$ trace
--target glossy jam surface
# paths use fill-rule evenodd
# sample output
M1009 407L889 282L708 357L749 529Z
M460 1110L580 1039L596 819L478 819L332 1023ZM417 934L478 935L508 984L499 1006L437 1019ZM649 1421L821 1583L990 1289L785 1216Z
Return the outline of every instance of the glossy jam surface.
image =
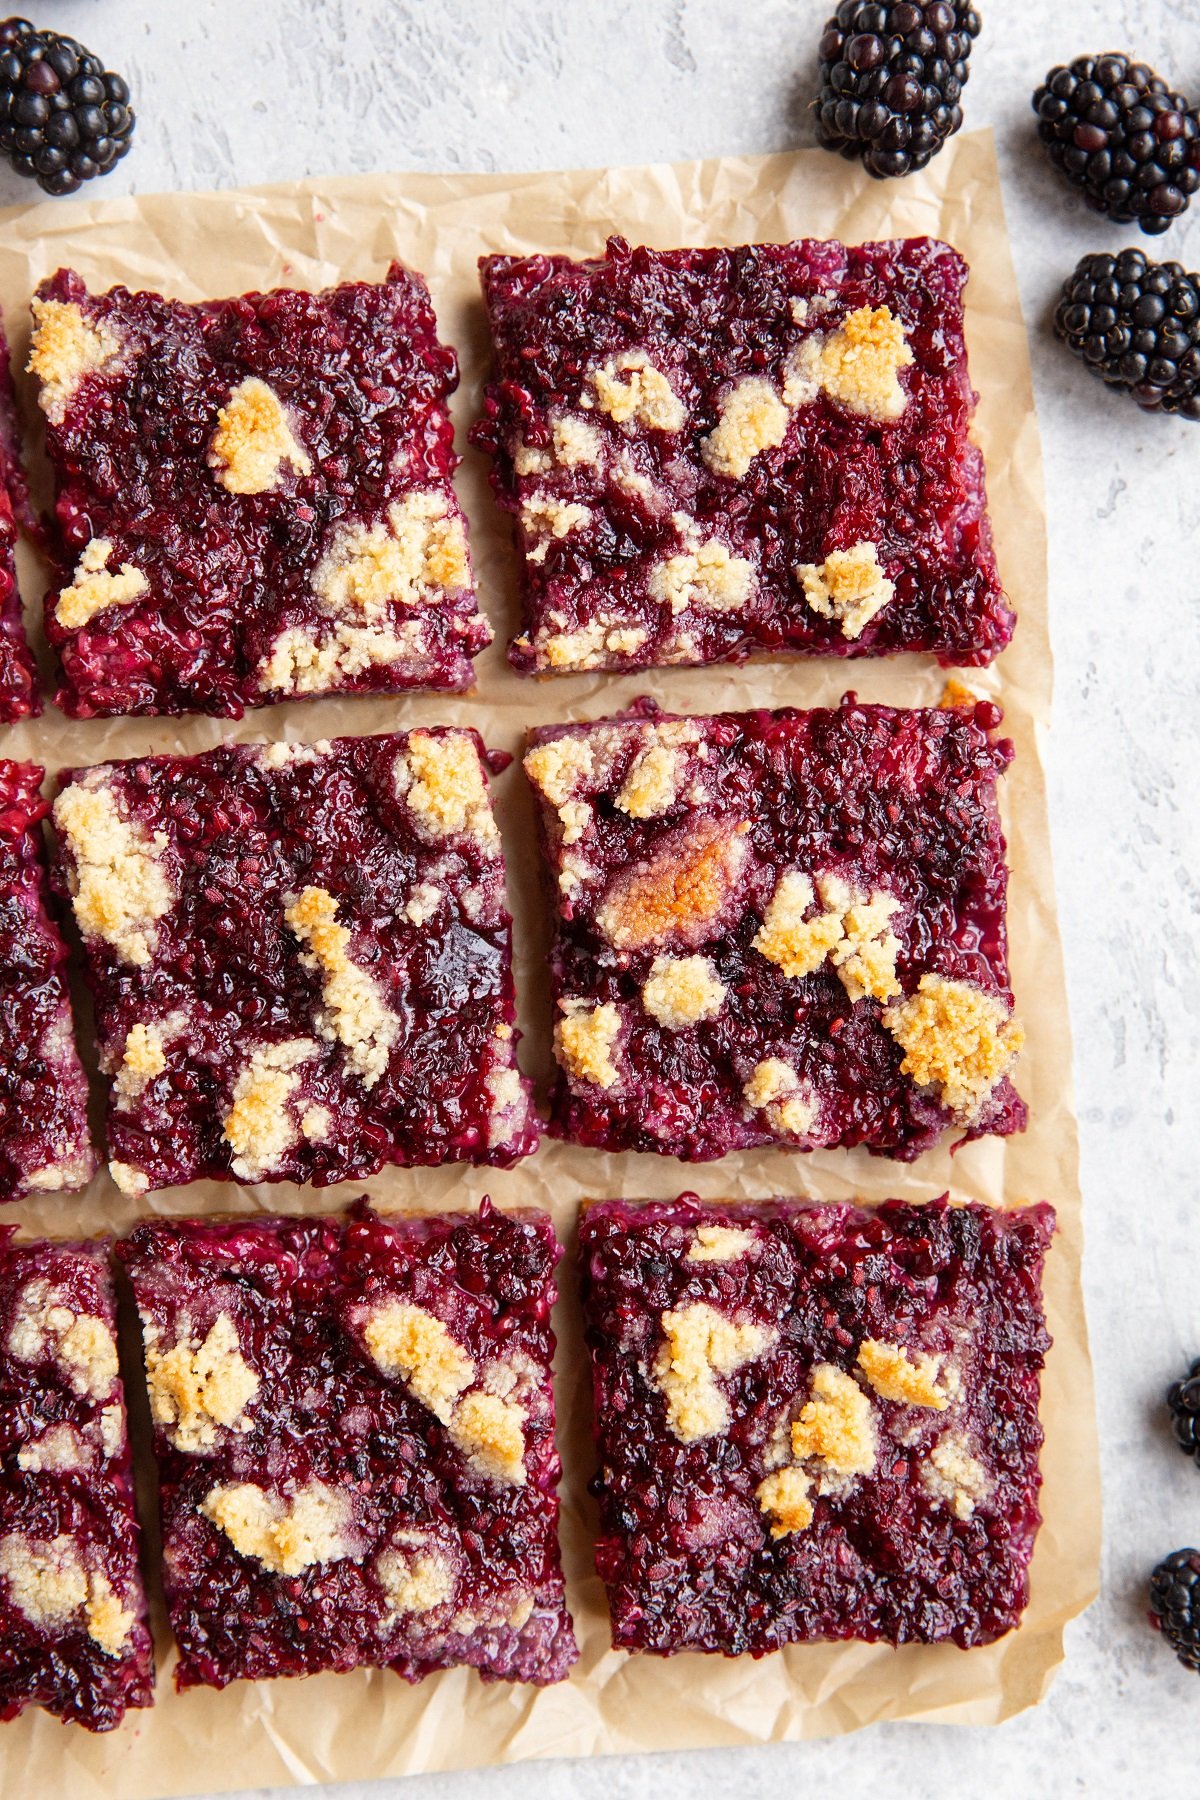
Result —
M99 789L151 856L167 887L145 964L131 964L120 947L84 928L102 1066L117 1079L106 1121L109 1155L159 1187L201 1178L282 1179L323 1184L370 1175L386 1163L433 1164L455 1159L509 1164L535 1147L538 1131L527 1084L516 1079L510 916L505 909L503 861L487 808L482 747L474 732L420 733L435 762L443 745L463 752L483 798L478 828L431 832L397 786L411 743L403 734L294 747L230 746L191 758L159 757L65 772L64 783ZM288 921L289 908L312 891L326 897L326 963ZM157 1043L162 1067L138 1086L120 1078L139 1028ZM80 885L79 861L60 832L55 877L65 897ZM265 1132L250 1112L257 1092L265 1092ZM342 937L341 976L328 959ZM240 1106L243 1132L225 1130Z
M125 1644L105 1650L90 1633L82 1607L38 1621L20 1607L7 1577L0 1572L0 1719L12 1719L27 1705L39 1705L62 1719L102 1732L119 1724L127 1708L152 1705L153 1659L138 1561L138 1538L122 1390L116 1373L83 1392L73 1367L55 1355L52 1341L30 1355L15 1355L11 1340L26 1313L46 1295L68 1325L80 1316L115 1330L114 1296L107 1261L91 1247L44 1243L12 1245L12 1227L0 1227L0 1555L4 1569L13 1565L14 1546L46 1546L66 1537L89 1584L101 1577L132 1619ZM43 1453L39 1469L20 1466L38 1460L34 1446L69 1441L76 1447L73 1459ZM67 1459L76 1466L47 1466Z
M832 241L669 252L634 249L614 237L604 259L578 263L563 257L489 257L481 265L495 354L486 412L473 440L493 454L496 497L513 514L532 499L585 508L588 516L559 535L524 536L524 631L509 653L520 671L568 666L540 645L604 626L585 666L634 667L666 662L703 663L781 652L865 656L917 649L959 664L988 663L1009 640L1015 620L996 575L981 456L967 435L975 400L967 372L962 305L967 266L949 246L925 239L845 247ZM785 394L789 364L806 340L835 331L851 313L885 306L902 325L913 362L899 374L906 401L898 418L879 421L820 392L791 406L783 438L758 452L736 479L709 466L703 448L732 389L749 379ZM863 542L873 544L895 594L854 639L809 607L796 569ZM671 608L654 595L654 569L709 538L748 563L754 591L742 603ZM594 371L629 355L644 360L667 379L686 417L680 430L664 430L610 417L592 391ZM566 413L598 435L599 454L585 461L554 454L554 421ZM529 467L528 451L547 451L543 466Z
M888 1203L872 1211L786 1202L715 1208L688 1197L644 1206L602 1201L584 1212L581 1245L600 1472L592 1483L602 1508L596 1567L606 1585L617 1645L662 1654L685 1650L762 1654L788 1643L823 1639L984 1644L1016 1626L1027 1600L1027 1570L1039 1522L1039 1375L1047 1346L1039 1286L1054 1213L1043 1205L1003 1214L984 1207ZM851 1377L869 1401L876 1453L870 1473L811 1486L812 1518L806 1526L774 1538L756 1490L770 1467L778 1422L795 1418L822 1364ZM729 1410L726 1429L688 1444L673 1435L651 1371L663 1339L662 1314L703 1303L728 1320L757 1324L770 1340L764 1353L719 1382ZM866 1382L856 1356L867 1338L931 1356L957 1372L953 1400L944 1410L885 1400ZM976 1503L956 1509L925 1481L932 1445L950 1433L976 1462ZM732 1260L688 1260L699 1226L738 1227L750 1243Z
M15 562L17 524L32 525L32 511L21 460L20 443L7 343L0 323L0 721L10 721L40 713L41 703L36 665L26 639Z
M48 914L43 821L49 808L39 792L44 771L35 765L0 761L0 1202L16 1199L33 1190L75 1189L86 1185L94 1166L87 1121L87 1084L77 1055L65 979L66 949L57 927Z
M558 1008L613 1006L618 1020L609 1086L560 1070L552 1096L551 1131L572 1141L613 1150L652 1150L701 1161L782 1138L802 1148L864 1145L908 1161L960 1126L971 1136L1022 1130L1027 1110L1005 1073L970 1119L953 1113L937 1090L902 1071L903 1050L884 1022L885 1005L872 995L853 999L830 958L797 977L755 946L777 889L790 872L837 877L866 896L881 892L894 901L896 1001L910 995L927 974L969 984L1008 1008L1005 845L996 809L996 781L1012 757L1011 745L990 735L999 713L986 703L973 712L860 705L850 696L836 709L725 714L679 721L646 703L615 720L532 732L531 770L543 745L572 759L584 745L592 771L571 785L564 812L542 794L541 827L557 923L550 963ZM680 1029L663 1023L647 1008L646 985L663 958L703 958L723 991L715 1011ZM700 898L713 862L711 844L725 857L726 890L708 916L667 915L633 942L612 934L613 901L651 877L683 912ZM781 1132L768 1110L748 1104L757 1068L784 1063L813 1108L809 1130ZM671 757L673 799L650 817L625 811L631 773L646 755Z
M576 1654L559 1561L549 1314L558 1247L547 1215L483 1210L479 1217L379 1218L362 1203L347 1222L321 1219L141 1225L122 1249L147 1333L159 1347L204 1338L221 1313L235 1324L239 1353L262 1380L239 1429L221 1429L203 1454L185 1453L158 1430L167 1599L181 1654L179 1687L376 1665L414 1681L435 1669L467 1665L487 1679L548 1683L562 1678ZM478 1370L502 1364L520 1368L525 1457L520 1484L483 1478L469 1465L444 1426L398 1376L381 1373L364 1346L363 1320L383 1302L419 1307L436 1316ZM289 1575L237 1550L202 1508L214 1487L240 1483L292 1498L316 1482L340 1498L344 1551ZM434 1558L447 1573L436 1604L417 1610L391 1597L380 1574L395 1551Z
M471 659L489 638L469 581L435 605L403 606L391 599L369 619L353 606L330 618L316 592L317 571L348 529L380 527L392 505L417 492L441 497L448 518L462 522L450 481L456 461L446 399L458 382L455 353L439 343L427 288L420 277L395 264L384 283L352 283L314 295L283 290L194 306L119 288L97 297L70 271L60 271L39 289L41 299L78 307L89 325L112 334L120 351L74 387L60 423L48 422L47 443L56 474L62 586L68 583L88 543L110 543L109 571L131 566L147 580L141 598L97 612L81 629L66 630L57 617L58 588L47 595L47 633L62 662L60 704L73 716L197 712L239 716L243 708L288 696L263 686L260 671L282 634L295 628L328 645L339 626L394 634L398 645L386 655L377 644L296 692L391 692L416 687L463 689L471 684ZM246 379L265 384L283 408L291 432L310 465L306 473L286 461L269 491L231 493L217 480L209 458L221 411Z

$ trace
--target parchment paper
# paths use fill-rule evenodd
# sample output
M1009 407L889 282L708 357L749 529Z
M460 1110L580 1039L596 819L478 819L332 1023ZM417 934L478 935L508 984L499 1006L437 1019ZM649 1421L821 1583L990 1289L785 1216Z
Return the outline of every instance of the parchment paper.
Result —
M1049 1320L1055 1341L1043 1387L1045 1519L1032 1567L1032 1600L1022 1627L992 1647L795 1647L764 1659L631 1659L610 1649L602 1591L591 1570L589 1405L570 1254L563 1268L558 1375L565 1567L583 1656L570 1681L549 1690L484 1685L470 1672L448 1672L411 1689L389 1672L368 1672L173 1694L171 1643L158 1606L159 1704L102 1739L34 1713L0 1729L0 1792L130 1800L279 1783L316 1783L540 1757L740 1743L841 1733L884 1718L993 1724L1041 1700L1062 1657L1062 1626L1096 1594L1099 1547L1098 1463L1080 1275L1081 1225L1069 1034L1039 750L1051 697L1041 461L1026 345L990 133L958 136L924 174L881 186L821 151L602 172L469 177L390 175L225 193L45 204L0 215L0 299L15 357L24 362L28 296L39 278L67 262L95 286L143 284L187 299L380 275L397 255L429 277L443 335L460 350L464 380L455 405L460 447L477 408L487 349L475 258L488 251L598 253L611 229L661 247L837 235L850 241L927 232L949 239L971 262L967 332L1002 575L1021 616L1014 643L997 668L965 678L1002 702L1019 753L1003 788L1013 876L1010 903L1013 985L1030 1040L1017 1077L1032 1114L1027 1135L927 1155L913 1168L855 1153L749 1152L698 1168L648 1156L610 1156L551 1143L514 1171L390 1171L368 1185L376 1200L410 1206L463 1206L490 1192L499 1202L547 1204L570 1248L581 1196L669 1196L692 1187L706 1197L930 1198L943 1190L1001 1205L1044 1196L1058 1206L1059 1232L1046 1269ZM166 749L198 750L230 737L308 739L439 722L477 724L491 745L517 751L528 723L605 715L647 691L680 711L763 704L831 704L851 685L867 700L934 704L946 677L926 658L840 665L834 661L528 681L508 671L501 650L517 615L509 529L489 500L482 459L468 452L460 477L483 599L497 633L472 697L297 702L249 714L238 726L207 720L66 723L58 713L0 734L0 752L58 765ZM100 1175L84 1197L50 1198L17 1209L25 1229L59 1236L130 1227L139 1211L331 1210L359 1191L198 1185L132 1203ZM549 1067L544 946L528 793L514 768L495 784L509 862L527 1068L544 1079ZM40 599L43 575L31 559L22 568L27 603Z

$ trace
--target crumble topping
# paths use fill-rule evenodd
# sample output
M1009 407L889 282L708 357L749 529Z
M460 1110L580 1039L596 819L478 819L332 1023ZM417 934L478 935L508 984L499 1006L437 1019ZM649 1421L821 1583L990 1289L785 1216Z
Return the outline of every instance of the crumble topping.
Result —
M149 1082L166 1071L165 1038L183 1026L185 1016L178 1012L167 1020L135 1023L127 1034L121 1062L114 1081L114 1093L118 1101L131 1101L141 1094Z
M615 799L615 806L637 820L659 817L673 805L677 797L685 766L685 759L681 752L658 742L651 742L637 754Z
M387 1302L373 1307L364 1320L363 1335L369 1354L383 1373L401 1378L417 1400L446 1425L460 1396L474 1381L474 1361L437 1316L418 1306L399 1302Z
M485 1392L472 1392L465 1395L454 1409L448 1423L449 1436L478 1474L510 1485L523 1485L525 1481L524 1456L524 1409L510 1400Z
M972 711L982 696L971 688L958 677L952 675L946 679L941 696L937 704L940 709L951 710L963 709Z
M272 1573L294 1578L311 1567L352 1557L356 1550L352 1529L352 1511L348 1496L314 1479L291 1495L269 1492L248 1482L213 1487L201 1504L200 1511L222 1531L239 1554L255 1560Z
M436 1550L419 1548L419 1538L413 1545L386 1550L375 1559L373 1568L390 1606L390 1615L383 1623L385 1627L401 1616L424 1614L435 1610L451 1599L457 1585L454 1568L449 1559Z
M529 562L539 563L545 560L551 541L564 538L573 530L590 522L592 515L589 508L580 504L563 502L548 494L538 493L530 496L521 504L520 515L522 527L527 537L535 540L534 546L526 551Z
M297 1129L287 1103L299 1085L298 1068L317 1053L318 1045L310 1038L299 1038L256 1048L235 1079L231 1108L223 1123L223 1135L233 1149L232 1170L240 1179L255 1182L277 1167L296 1141Z
M812 1461L819 1470L818 1492L834 1491L845 1482L870 1473L875 1465L877 1446L873 1412L869 1399L852 1376L832 1364L818 1364L812 1373L811 1396L791 1425L791 1454L797 1462Z
M449 594L468 588L470 576L466 540L461 518L450 514L447 497L433 491L416 491L391 504L384 521L368 526L341 527L313 574L313 591L332 616L379 619L388 604L410 607L437 605Z
M601 435L589 421L574 414L567 413L555 416L552 421L552 433L555 461L564 467L599 466L603 455L603 441Z
M770 1519L770 1534L774 1539L805 1530L812 1524L814 1508L809 1496L812 1480L802 1469L793 1466L780 1469L768 1475L755 1489L755 1496L763 1513Z
M946 1410L958 1388L957 1371L951 1367L943 1368L943 1357L909 1349L905 1346L868 1338L858 1348L857 1362L872 1387L884 1400L940 1411Z
M700 453L708 468L715 473L733 479L743 479L757 454L783 443L792 415L769 383L760 378L752 377L740 382L724 399L718 424L709 436L701 440Z
M188 1454L202 1454L217 1445L219 1428L246 1433L253 1428L246 1411L260 1389L260 1376L243 1357L236 1325L228 1312L217 1315L203 1342L184 1336L166 1352L158 1349L154 1328L147 1322L145 1352L148 1395L152 1417L177 1449Z
M749 560L731 555L727 546L719 539L708 539L695 549L676 554L655 565L650 572L648 588L653 599L669 605L674 615L693 605L715 611L733 610L746 604L754 588L754 571Z
M791 1065L779 1058L769 1058L758 1063L743 1088L744 1099L751 1108L765 1112L768 1121L775 1130L797 1138L812 1134L819 1115L819 1108L811 1088Z
M113 553L113 543L107 538L92 538L82 552L70 585L61 590L56 605L56 617L65 629L75 630L87 625L95 615L113 606L130 604L148 591L149 584L144 573L129 562L123 563L117 573L108 572L107 564Z
M18 1469L30 1473L63 1473L81 1470L90 1466L94 1459L94 1447L74 1426L65 1423L52 1426L38 1437L21 1448L16 1458Z
M643 351L628 351L589 372L589 379L595 391L595 403L618 425L634 424L669 433L681 431L686 419L686 411L665 374L654 366ZM580 403L585 406L592 404L591 397L585 393Z
M809 975L830 958L852 1003L869 996L883 1002L901 991L895 968L900 944L889 923L901 904L896 897L878 889L867 897L839 876L829 873L817 875L815 892L811 878L795 869L782 875L764 916L763 924L753 940L753 947L793 980ZM821 909L812 919L805 916L819 898Z
M752 941L752 947L781 969L789 979L799 979L813 972L823 963L842 935L841 919L836 913L824 912L809 920L805 916L815 902L815 893L810 877L794 869L781 877L765 913L762 926Z
M41 1277L27 1283L18 1296L8 1340L8 1352L19 1361L34 1362L48 1356L60 1367L79 1396L98 1400L110 1393L118 1374L117 1348L110 1328L104 1319L75 1311L53 1285Z
M625 626L615 615L605 614L570 633L538 633L534 646L551 668L584 670L598 666L608 655L627 656L635 654L646 640L648 634L643 628Z
M61 425L76 390L85 376L106 366L118 356L122 348L120 339L106 323L91 323L75 303L46 300L35 297L31 302L34 324L28 370L38 378L40 407L52 424Z
M155 924L175 905L176 893L158 855L168 846L165 833L155 832L152 838L138 822L122 817L110 787L68 786L56 799L53 811L55 825L66 838L75 860L68 877L76 920L82 933L99 937L112 946L122 961L138 967L148 964L156 939Z
M508 1140L524 1111L525 1100L519 1073L514 1067L493 1068L487 1075L485 1083L492 1107L488 1130L489 1148L495 1148Z
M353 933L336 919L337 902L324 888L309 887L285 909L285 922L306 949L300 959L303 967L321 970L324 1013L317 1019L321 1036L339 1041L347 1052L348 1060L369 1091L385 1072L400 1025L395 1013L385 1004L378 982L348 956Z
M718 1383L718 1377L731 1375L763 1354L773 1340L773 1332L755 1323L733 1321L703 1302L663 1313L661 1321L665 1339L654 1364L653 1381L667 1402L667 1425L679 1442L692 1443L727 1430L730 1418L728 1400Z
M86 1184L93 1169L88 1152L82 1151L73 1157L32 1171L25 1177L25 1185L30 1192L48 1192L71 1191ZM45 1057L50 1049L48 1032L40 1053Z
M528 751L524 759L524 769L529 779L553 806L560 807L567 801L579 783L591 778L594 770L592 741L590 737L581 735L564 736L544 741Z
M726 821L702 821L659 848L615 883L597 914L597 926L617 949L649 948L673 935L691 943L699 943L726 907L744 863L746 827Z
M968 1439L962 1433L950 1431L943 1434L933 1445L927 1459L922 1462L920 1472L923 1484L930 1496L946 1503L958 1519L965 1520L973 1516L976 1506L987 1498L991 1485L987 1472L971 1453Z
M642 989L642 1000L647 1012L668 1030L679 1030L716 1015L725 1003L727 990L710 958L700 955L680 958L660 954L655 959Z
M593 809L589 803L567 801L557 809L564 844L571 845L581 841L594 817Z
M695 1263L720 1262L737 1260L748 1253L756 1241L754 1232L743 1228L709 1224L697 1227L693 1240L687 1252L686 1260Z
M208 465L227 492L243 495L258 495L278 486L281 464L288 463L304 478L312 473L312 461L294 436L282 403L267 382L250 376L233 389L225 406L220 410L208 454Z
M900 1070L921 1087L934 1087L941 1102L961 1123L968 1124L976 1118L995 1087L1015 1062L1025 1039L1003 1000L971 983L928 973L922 976L915 994L883 1012L883 1022L904 1052Z
M134 1165L113 1159L108 1164L110 1176L121 1193L131 1197L137 1197L148 1191L149 1179L145 1172Z
M850 313L831 333L813 333L799 346L789 367L783 398L790 407L805 404L822 391L849 410L885 422L897 420L905 408L907 396L899 380L899 371L913 363L914 357L901 323L886 305L875 308L864 306Z
M802 584L806 601L811 610L822 617L836 620L845 639L856 640L871 620L893 597L896 588L879 563L877 547L871 541L861 541L849 549L830 551L821 565L801 564L796 572Z
M615 1004L609 1001L591 1008L585 1001L560 1000L565 1015L556 1024L554 1039L555 1054L570 1076L578 1080L590 1082L606 1090L619 1081L619 1073L611 1055L621 1027L620 1014Z
M104 1574L85 1571L73 1539L66 1534L44 1541L14 1533L0 1539L0 1574L7 1583L13 1604L32 1624L44 1630L64 1627L82 1613L86 1621L86 1632L105 1654L116 1656L130 1637L136 1618L122 1607Z
M404 752L396 759L396 787L428 834L437 838L464 832L486 846L498 842L498 831L491 811L486 784L474 740L463 732L453 732L440 736L417 730L409 735Z
M260 691L305 694L321 694L373 667L405 662L419 656L424 642L423 628L416 621L408 621L396 630L381 624L356 626L342 621L331 633L323 634L314 628L288 627L274 640L269 655L258 665L257 678Z

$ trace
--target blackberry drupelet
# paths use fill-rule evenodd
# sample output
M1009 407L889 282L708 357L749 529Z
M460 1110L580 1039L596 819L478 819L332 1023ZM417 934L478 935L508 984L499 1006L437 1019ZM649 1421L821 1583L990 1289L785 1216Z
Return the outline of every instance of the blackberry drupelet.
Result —
M1116 52L1084 57L1051 70L1032 96L1041 139L1053 164L1083 195L1089 205L1119 223L1136 222L1145 234L1160 235L1185 208L1200 184L1200 118L1186 100L1146 66Z
M1184 271L1179 263L1153 263L1139 250L1128 249L1117 254L1096 253L1083 257L1066 283L1054 317L1055 332L1094 373L1112 387L1127 391L1141 407L1200 421L1200 276Z
M1154 1568L1150 1583L1150 1622L1161 1632L1184 1667L1200 1672L1200 1550L1185 1548L1171 1554Z
M1167 1393L1167 1403L1171 1416L1173 1433L1180 1448L1200 1465L1200 1357L1191 1364L1186 1378L1172 1384Z
M85 181L108 171L130 149L135 122L127 83L72 38L34 28L27 19L13 17L0 22L0 151L20 174L35 180L50 195L74 193Z
M816 103L817 141L847 158L860 158L869 175L879 178L904 175L924 167L962 123L961 94L968 78L970 51L982 25L974 6L940 0L896 0L878 4L863 0L843 0L820 40L820 89Z

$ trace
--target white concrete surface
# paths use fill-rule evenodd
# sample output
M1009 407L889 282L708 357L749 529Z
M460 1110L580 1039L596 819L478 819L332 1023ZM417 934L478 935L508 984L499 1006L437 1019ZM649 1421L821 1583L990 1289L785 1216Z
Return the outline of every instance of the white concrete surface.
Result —
M1084 251L1134 240L1065 195L1035 146L1028 96L1048 66L1086 50L1130 49L1200 96L1200 0L1049 6L1042 0L982 0L986 23L966 97L968 122L995 124L1033 352L1048 470L1057 709L1049 756L1059 885L1071 988L1088 1225L1087 1283L1099 1388L1107 1517L1103 1598L1068 1634L1069 1656L1048 1704L996 1731L894 1726L821 1745L537 1766L413 1780L403 1790L425 1800L685 1800L726 1793L753 1800L781 1791L940 1797L1194 1792L1200 1679L1181 1670L1143 1623L1145 1574L1161 1553L1200 1538L1200 1475L1170 1445L1160 1391L1200 1343L1200 1107L1200 815L1194 795L1200 737L1200 426L1145 418L1089 380L1053 341L1047 325L1059 281ZM130 77L141 116L137 148L105 190L227 185L378 168L517 169L773 150L812 142L807 111L826 0L36 0L36 17L76 33ZM1200 205L1155 250L1200 268ZM401 1783L338 1788L340 1800L391 1800ZM28 190L5 172L0 205L25 198Z

